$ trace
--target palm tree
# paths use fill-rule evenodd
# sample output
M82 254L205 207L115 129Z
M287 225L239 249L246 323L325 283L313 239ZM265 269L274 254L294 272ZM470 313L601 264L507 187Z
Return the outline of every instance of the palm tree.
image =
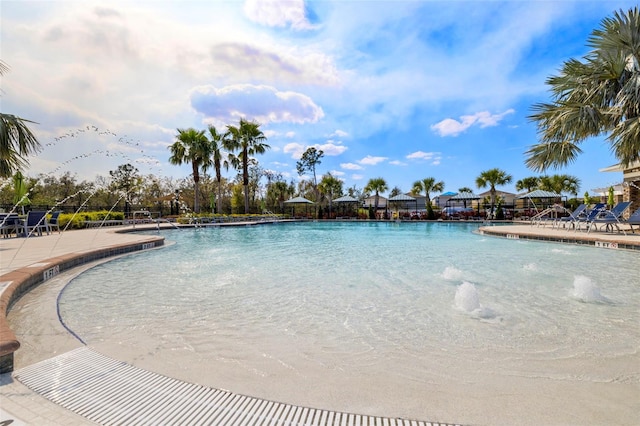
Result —
M539 188L543 190L550 191L560 194L564 192L570 193L577 197L580 185L580 180L574 176L563 174L557 174L550 176L544 176L540 177L540 183Z
M573 162L581 152L579 144L590 137L608 133L607 139L613 153L623 166L628 166L633 162L640 160L640 92L636 89L640 78L640 10L636 6L625 14L622 10L615 12L613 18L604 18L599 29L593 30L586 44L593 49L583 58L584 62L573 58L565 62L559 75L548 78L547 83L551 88L553 99L551 103L541 103L533 106L534 114L528 117L537 124L541 141L526 152L526 165L534 170L543 171L550 167L558 168Z
M379 202L379 192L385 192L388 188L386 181L380 177L378 178L374 178L370 179L364 189L367 192L374 192L375 196L374 200L375 212L377 213Z
M476 179L476 184L478 188L484 188L488 186L490 187L491 215L493 218L496 195L496 185L504 185L510 183L512 180L512 176L503 171L498 168L494 168L482 172Z
M222 160L223 134L219 133L213 125L209 125L208 129L209 131L209 141L211 145L212 155L212 161L216 176L217 188L217 198L216 207L217 213L221 213L221 178L222 180L221 169L223 165ZM225 161L225 166L228 167L228 165Z
M437 181L432 177L428 177L421 180L419 180L413 183L412 193L419 194L424 191L425 193L425 207L427 211L427 219L433 219L434 217L433 210L431 202L430 194L433 192L442 192L444 189L444 181Z
M274 198L274 202L278 202L279 211L284 214L284 201L294 192L294 188L290 185L289 185L284 181L279 180L273 183L268 189L268 195L270 195Z
M29 165L25 157L40 150L40 145L36 138L28 127L27 123L36 124L35 122L21 118L11 114L0 113L0 177L4 178L8 178L21 169ZM4 75L9 69L8 65L0 60L0 75Z
M342 193L343 182L329 173L323 176L318 186L321 192L328 198L329 202L329 219L331 214L332 208L332 201L334 196L340 197Z
M239 127L228 125L226 134L223 139L223 144L224 148L231 152L239 152L238 156L231 154L229 160L234 167L241 168L243 176L244 200L244 208L245 214L249 214L249 157L258 154L262 154L271 147L263 142L267 139L263 132L259 129L260 124L248 121L244 119L240 119Z
M473 192L473 190L471 188L467 187L462 187L458 189L458 193L467 193L472 194ZM467 207L467 199L462 199L465 210Z
M532 177L528 177L521 179L517 181L515 187L517 191L521 191L526 189L527 192L531 192L539 187L540 183L540 178L534 176Z
M185 163L191 163L194 183L194 213L200 213L199 198L200 169L206 170L211 164L212 146L205 135L205 131L198 131L192 128L184 130L182 129L177 129L178 133L176 142L169 146L171 154L169 161L171 164L178 165Z

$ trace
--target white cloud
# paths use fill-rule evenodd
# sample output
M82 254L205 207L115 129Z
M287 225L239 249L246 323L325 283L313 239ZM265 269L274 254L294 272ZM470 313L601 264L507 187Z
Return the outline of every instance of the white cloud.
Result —
M312 147L323 151L324 155L329 156L337 156L345 152L348 148L342 145L333 143L330 141L324 144L305 145L295 142L286 144L283 150L283 152L292 154L291 157L296 159L300 159L305 151L309 148Z
M246 0L244 6L244 10L247 17L251 20L260 24L272 27L285 27L289 25L294 29L299 30L304 30L313 29L314 27L308 20L305 13L305 4L303 0Z
M348 133L344 131L338 129L333 133L329 136L333 137L336 136L342 138L348 136Z
M306 149L304 145L297 143L293 142L295 143L290 143L285 145L283 149L283 152L287 154L292 153L291 157L295 159L299 159L303 156L302 155Z
M403 162L402 162L398 160L392 160L394 161L389 161L389 164L399 166L404 166L408 164Z
M354 180L361 180L365 177L362 175L358 174L354 174L350 177Z
M213 76L239 82L251 81L285 84L320 86L336 86L340 83L339 73L331 56L317 51L313 48L280 45L276 42L260 38L259 40L222 42L214 44L210 47L208 57L202 59L208 61L200 65L209 69L207 76Z
M500 114L491 114L487 111L479 112L473 115L465 115L460 117L460 121L449 118L443 120L431 126L431 130L437 133L441 136L456 136L465 131L476 123L481 128L496 126L507 115L514 113L515 109L509 109Z
M406 156L406 158L410 160L414 160L429 161L431 165L439 165L441 161L441 154L438 152L429 152L417 151Z
M363 167L357 164L353 163L342 163L341 162L340 167L346 170L362 170L363 168Z
M387 157L375 157L369 155L359 161L359 163L367 165L375 165L384 161L387 160Z
M436 156L440 154L439 153L429 152L417 151L415 152L410 154L405 157L408 159L417 159L428 160L432 159Z
M331 176L340 177L345 175L345 172L344 172L337 170L334 170L330 171Z
M315 148L323 151L325 155L330 156L336 156L341 154L345 152L348 148L340 144L333 143L333 141L327 141L327 143L318 145L314 145Z
M296 137L295 136L296 133L294 131L290 131L285 133L285 137L290 138Z
M264 85L239 84L218 88L210 85L194 87L190 93L191 104L194 109L206 116L229 122L244 118L257 121L263 124L272 122L307 123L315 123L324 116L323 110L314 103L312 99L303 94L290 91L279 91L273 87Z

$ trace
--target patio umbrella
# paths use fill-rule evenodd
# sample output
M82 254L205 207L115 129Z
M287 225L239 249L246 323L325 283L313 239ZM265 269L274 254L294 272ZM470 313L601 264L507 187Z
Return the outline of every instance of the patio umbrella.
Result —
M607 204L611 207L613 207L615 201L614 194L614 190L613 186L610 186L608 192L608 202Z
M14 193L13 203L16 207L21 206L22 210L22 214L24 214L24 206L31 204L31 202L27 195L28 191L22 173L18 171L13 177Z

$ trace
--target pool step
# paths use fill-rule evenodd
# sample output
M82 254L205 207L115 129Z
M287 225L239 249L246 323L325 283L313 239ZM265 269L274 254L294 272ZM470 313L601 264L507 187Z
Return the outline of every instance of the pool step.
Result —
M82 416L95 423L106 425L266 425L318 425L363 426L367 425L404 426L444 425L439 423L351 414L291 405L237 394L182 381L151 372L105 356L87 347L82 347L16 371L14 377L32 390L53 402Z

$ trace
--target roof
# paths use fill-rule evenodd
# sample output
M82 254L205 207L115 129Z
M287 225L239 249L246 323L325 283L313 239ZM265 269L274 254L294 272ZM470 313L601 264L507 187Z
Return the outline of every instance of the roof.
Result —
M471 192L461 192L450 198L452 200L476 200L481 198L481 197Z
M388 199L388 201L413 201L417 200L415 198L405 194L401 194L397 195Z
M633 162L627 167L625 167L621 164L616 164L605 168L599 169L599 172L623 172L626 170L630 170L634 168L640 167L640 161L636 161L638 162Z
M441 196L454 196L458 194L454 192L453 192L447 192L440 195Z
M561 194L558 194L554 192L541 190L538 189L526 194L521 195L517 197L518 199L531 198L557 198L561 197Z
M313 202L303 197L299 196L285 201L283 202L285 203L309 203L313 204Z
M344 202L359 202L359 200L358 199L348 195L344 195L346 196L343 196L333 200L333 202L339 202L337 203Z

